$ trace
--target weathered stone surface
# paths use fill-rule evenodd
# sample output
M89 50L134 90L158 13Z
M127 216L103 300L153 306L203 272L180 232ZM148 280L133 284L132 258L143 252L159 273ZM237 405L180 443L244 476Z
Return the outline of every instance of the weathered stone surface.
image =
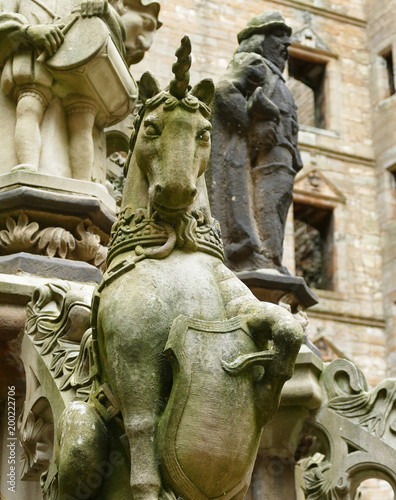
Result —
M295 370L292 378L285 383L279 408L275 416L266 426L261 441L249 491L249 497L253 500L259 500L263 498L274 500L281 498L294 498L296 493L295 469L296 459L305 441L305 427L310 424L315 413L321 405L323 397L322 390L319 384L319 377L323 369L323 365L319 357L306 346L302 346L296 360Z
M326 366L320 379L324 397L313 427L309 432L313 437L313 449L317 451L313 456L309 456L300 462L300 466L304 473L306 498L354 498L360 483L366 479L376 477L388 481L394 490L396 487L395 436L393 419L391 409L394 405L395 393L395 379L385 380L372 390L368 389L367 383L361 371L349 361L339 359Z
M93 266L85 262L78 262L51 257L45 257L36 255L32 255L24 252L20 252L12 255L0 257L0 273L15 274L29 274L44 277L56 278L80 282L100 282L102 278L102 274L100 270Z
M381 2L381 9L375 0L324 2L305 1L303 5L292 0L266 1L265 8L278 9L293 29L293 34L308 24L328 48L328 52L312 47L300 50L298 56L313 62L326 60L325 103L326 129L301 127L299 134L299 145L304 165L301 175L316 169L342 194L345 202L337 202L334 211L334 278L332 290L315 292L321 299L320 313L310 314L310 327L308 334L311 338L328 333L333 343L361 368L371 384L377 384L395 365L393 353L386 362L387 349L394 349L393 336L393 319L394 295L390 294L386 307L390 336L385 335L384 310L381 288L382 278L381 244L379 223L383 215L390 221L395 219L395 186L393 176L381 168L375 169L373 142L373 131L380 155L389 147L381 147L383 141L391 141L396 127L390 126L396 115L392 109L395 102L394 96L380 103L388 109L373 130L370 88L373 92L373 99L380 99L379 94L387 83L385 77L377 78L377 65L370 65L369 48L375 57L392 46L394 8L392 0ZM264 7L254 0L230 0L225 3L215 0L198 3L194 0L182 0L176 4L164 4L161 16L166 28L157 32L155 42L143 62L134 67L134 73L137 77L147 70L154 72L163 86L167 85L169 68L173 56L167 47L178 42L180 27L188 19L189 33L193 41L196 56L193 72L194 79L211 76L216 83L221 79L236 47L236 34L245 27L250 18L261 13ZM294 265L294 239L291 232L285 243L283 265L292 272ZM384 277L392 287L396 281L386 269ZM369 242L365 223L371 218ZM306 202L315 206L319 199L306 198ZM364 262L368 256L374 265L367 268ZM365 195L357 193L357 185L365 188ZM296 56L293 45L288 49L291 55ZM366 352L361 353L362 335ZM319 200L322 205L328 200L321 196ZM377 195L382 209L378 212Z
M219 219L225 243L226 261L231 268L238 271L271 268L287 274L282 264L283 243L287 213L292 200L294 176L303 167L297 145L298 127L295 102L282 76L288 56L291 29L277 11L268 11L249 20L246 28L238 34L239 47L229 65L227 71L216 87L213 109L213 124L214 130L210 173L211 183L211 202L215 216Z
M74 3L68 0L60 4L50 0L43 2L26 1L21 4L6 0L2 5L0 20L0 64L2 71L0 104L1 114L1 128L6 132L0 140L0 148L9 150L1 159L1 173L9 172L13 169L47 173L105 184L105 157L103 127L120 121L130 113L136 96L136 86L123 56L131 63L140 61L151 44L155 31L160 25L158 19L159 5L157 1L129 4L117 3L118 12L107 0L91 0Z
M318 299L312 291L307 286L305 282L302 278L293 276L284 276L274 273L259 271L245 271L237 274L238 278L246 284L260 300L269 300L269 298L266 294L269 290L275 297L276 291L283 294L288 293L293 294L297 302L305 309L306 309L318 303ZM276 299L270 301L275 303ZM277 297L278 301L281 297Z
M135 121L121 210L111 236L107 270L93 300L92 329L88 329L86 297L77 295L56 283L36 290L28 307L29 314L25 334L26 351L35 347L43 355L48 371L38 376L46 380L53 378L64 403L74 389L84 402L69 404L59 421L61 402L57 402L57 432L54 458L42 483L45 498L79 495L80 484L88 484L93 472L116 453L119 459L117 466L91 486L86 498L172 498L179 496L193 500L217 497L229 499L244 495L247 490L263 426L276 412L283 384L291 377L303 334L301 325L285 307L258 301L249 290L223 263L223 251L217 223L211 216L203 174L210 155L209 105L215 88L208 78L189 88L188 72L191 61L189 40L186 36L177 52L177 61L172 68L175 75L167 91L162 91L154 77L148 73L140 79L140 95L143 105ZM79 464L75 457L82 457L87 466L77 474ZM29 408L22 417L28 422Z
M4 256L22 252L77 261L86 262L102 270L104 269L107 250L106 246L111 226L115 219L115 202L102 185L92 183L28 172L19 171L0 176L0 255ZM47 262L43 267L34 266L31 270L42 271L47 277L49 272L56 276L56 264ZM83 272L80 279L76 271L73 275L79 282L90 275ZM68 278L61 269L59 277ZM93 273L89 280L96 279Z

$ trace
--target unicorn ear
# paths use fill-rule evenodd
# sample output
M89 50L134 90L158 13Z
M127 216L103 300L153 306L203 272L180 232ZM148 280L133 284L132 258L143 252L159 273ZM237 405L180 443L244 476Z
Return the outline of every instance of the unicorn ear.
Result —
M139 83L139 97L142 101L144 103L149 99L161 92L161 88L159 83L153 74L149 72L145 72L141 77Z
M197 83L189 93L197 97L201 101L207 105L209 105L212 101L215 89L214 83L213 83L212 79L206 78Z

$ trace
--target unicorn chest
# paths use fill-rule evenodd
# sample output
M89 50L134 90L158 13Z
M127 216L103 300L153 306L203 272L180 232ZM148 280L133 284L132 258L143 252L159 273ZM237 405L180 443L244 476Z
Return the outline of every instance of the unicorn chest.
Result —
M218 264L218 260L206 254L199 252L188 252L176 249L164 260L147 259L139 263L134 270L129 273L129 284L130 296L143 308L164 318L169 316L169 321L181 314L200 319L213 320L220 320L225 319L224 305L215 276L214 267Z

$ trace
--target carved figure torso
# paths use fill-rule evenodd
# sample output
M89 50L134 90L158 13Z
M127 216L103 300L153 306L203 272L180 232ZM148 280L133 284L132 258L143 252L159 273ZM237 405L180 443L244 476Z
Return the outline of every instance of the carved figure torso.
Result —
M288 165L297 173L302 167L301 160L297 145L298 139L298 132L297 109L294 99L279 69L267 59L263 58L264 63L267 67L266 87L264 91L267 96L278 108L280 112L280 119L278 124L274 128L277 138L276 145L271 148L259 145L268 131L267 127L269 126L268 120L260 119L260 116L253 120L248 132L249 143L254 149L254 153L252 157L252 167L268 164L274 161ZM288 151L282 151L281 148Z

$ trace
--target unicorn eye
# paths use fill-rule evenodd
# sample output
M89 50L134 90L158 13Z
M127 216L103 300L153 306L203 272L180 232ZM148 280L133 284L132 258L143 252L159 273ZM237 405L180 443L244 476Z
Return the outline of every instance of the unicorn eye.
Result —
M210 130L206 129L204 129L199 133L197 138L201 141L205 143L206 143L210 142L211 136Z
M160 131L156 125L151 122L147 123L145 123L145 134L148 136L158 136L160 135Z

